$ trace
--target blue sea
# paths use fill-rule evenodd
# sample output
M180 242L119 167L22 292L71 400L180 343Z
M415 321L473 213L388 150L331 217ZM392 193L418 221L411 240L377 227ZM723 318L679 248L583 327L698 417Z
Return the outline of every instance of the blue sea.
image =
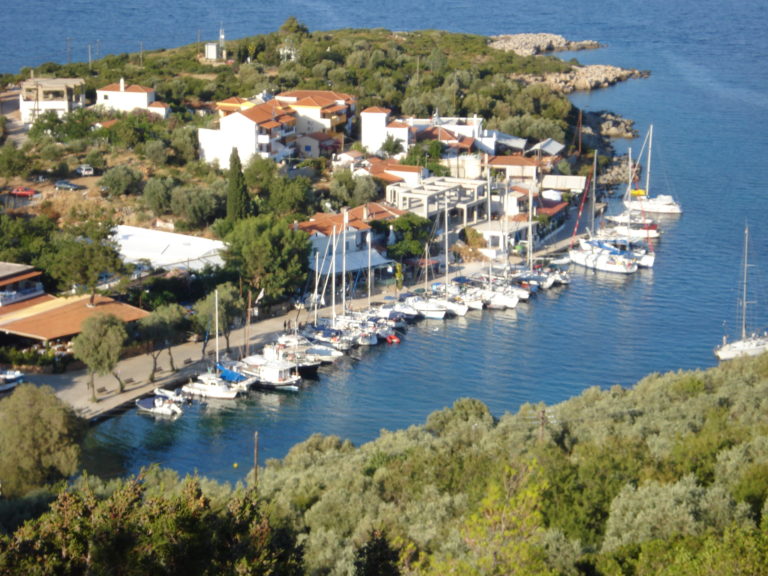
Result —
M292 445L315 433L334 434L360 444L376 438L382 429L397 429L423 423L427 415L463 397L480 398L497 415L517 411L524 402L556 404L590 387L630 386L649 373L708 368L717 363L712 352L725 333L735 336L744 226L750 224L752 321L756 327L768 328L766 292L768 229L763 223L768 207L765 179L768 144L768 4L752 0L622 3L553 1L541 4L455 0L436 2L341 0L333 2L211 0L207 2L100 2L96 19L93 2L32 0L12 3L0 12L0 71L12 72L44 62L87 61L89 44L93 57L216 40L221 27L229 40L275 30L291 15L314 31L350 27L380 27L394 30L437 29L486 35L546 31L574 40L598 40L602 49L561 55L588 64L608 64L651 71L650 78L632 80L607 89L572 95L574 104L589 111L608 110L634 120L641 138L616 143L617 151L638 150L649 125L654 124L652 191L674 195L683 205L684 215L665 224L655 268L622 279L574 270L571 286L542 294L511 313L485 312L461 319L422 323L410 329L400 345L379 347L320 374L318 380L296 395L260 394L224 406L193 407L176 423L158 422L130 411L91 430L89 466L101 474L133 472L152 462L225 481L240 481L253 460L253 432L260 432L259 460L283 457Z

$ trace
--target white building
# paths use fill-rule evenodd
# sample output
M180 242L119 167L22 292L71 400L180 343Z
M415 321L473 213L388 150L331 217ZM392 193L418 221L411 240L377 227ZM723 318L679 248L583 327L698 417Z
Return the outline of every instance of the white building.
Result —
M356 105L356 98L348 94L324 90L293 90L280 93L275 96L276 100L291 107L297 114L296 130L298 134L304 135L320 132L325 132L331 134L341 134L350 131Z
M507 135L494 130L483 129L483 118L476 115L470 118L441 117L437 114L430 118L415 118L411 117L393 118L389 109L381 107L369 107L361 112L361 144L372 154L379 153L384 142L390 137L400 141L405 153L422 135L432 132L434 138L442 141L461 140L471 140L473 149L494 155L499 144L524 147L526 140Z
M32 78L22 82L19 97L20 120L26 124L33 123L37 117L49 111L54 111L58 117L62 117L73 110L84 107L85 103L84 86L86 80L78 78Z
M219 267L223 265L221 254L226 249L226 245L220 241L158 230L122 225L117 225L112 238L117 242L121 256L125 262L135 264L148 262L154 268L196 270L200 270L208 266Z
M202 128L198 130L198 136L201 159L209 163L217 162L221 168L228 168L232 149L237 148L241 163L244 167L256 153L263 158L271 159L278 162L295 155L296 125L296 113L287 106L274 100L235 112L220 118L218 129Z
M445 203L447 198L449 211L458 211L461 217L462 227L479 221L482 213L487 213L489 202L486 181L444 177L429 177L416 187L404 182L394 183L387 186L386 191L386 201L397 209L412 212L425 218L434 219L439 217L445 210Z
M97 90L96 105L111 110L122 112L131 112L136 109L147 110L164 118L168 115L168 106L156 102L156 93L154 89L138 85L127 85L122 77L119 82L111 84Z

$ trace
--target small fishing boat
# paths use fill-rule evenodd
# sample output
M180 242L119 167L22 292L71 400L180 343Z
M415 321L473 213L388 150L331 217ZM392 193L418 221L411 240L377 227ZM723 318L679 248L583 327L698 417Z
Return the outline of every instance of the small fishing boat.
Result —
M148 397L137 399L135 402L138 411L154 415L174 418L183 415L183 409L174 401L164 396L153 395Z
M9 369L0 372L0 392L5 392L14 389L19 383L23 382L24 375L21 371Z

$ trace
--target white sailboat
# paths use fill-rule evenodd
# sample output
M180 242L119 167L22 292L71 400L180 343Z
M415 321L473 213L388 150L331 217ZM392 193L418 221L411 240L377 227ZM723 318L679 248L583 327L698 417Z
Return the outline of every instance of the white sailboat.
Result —
M181 390L185 394L204 398L227 399L233 399L237 397L241 390L220 377L220 376L213 372L208 372L199 375L188 383L183 386ZM218 320L218 292L215 292L215 334L216 366L219 366L219 350L218 333L219 329Z
M744 261L742 281L741 308L740 314L741 318L741 330L740 339L729 342L724 335L722 344L715 349L715 356L720 360L727 360L744 356L753 356L761 354L768 351L768 333L758 334L754 333L748 334L746 318L748 300L747 281L748 276L747 272L748 268L748 246L749 228L745 226L744 253Z
M666 214L673 215L682 213L682 208L674 199L671 195L658 195L653 198L650 194L651 145L652 147L653 127L651 124L647 137L648 148L645 189L631 189L631 181L630 188L624 201L624 205L630 210L643 213Z

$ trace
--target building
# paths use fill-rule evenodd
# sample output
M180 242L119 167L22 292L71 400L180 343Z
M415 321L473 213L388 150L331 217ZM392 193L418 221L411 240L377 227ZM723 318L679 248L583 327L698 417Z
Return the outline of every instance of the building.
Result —
M486 130L483 126L483 118L476 115L471 118L441 117L437 114L429 118L415 118L411 117L393 118L390 109L381 107L369 107L361 112L361 144L372 154L380 154L383 143L390 137L400 141L405 152L418 141L429 140L439 140L452 149L454 154L467 153L474 150L490 154L496 154L498 144L502 141L507 145L525 145L525 140L506 135L493 130Z
M59 118L74 110L85 106L84 84L86 80L78 78L31 78L22 82L19 97L20 120L27 125L33 123L38 116L49 111L55 112Z
M0 263L0 325L0 334L6 339L39 341L44 343L63 338L71 338L80 332L84 321L93 316L101 314L113 314L125 322L134 322L148 315L146 311L116 301L106 296L97 295L93 306L89 306L90 294L58 298L44 292L42 285L37 279L42 273L29 266L10 263Z
M179 269L195 271L208 267L218 267L223 265L221 254L227 247L221 241L158 230L122 225L117 225L114 230L113 239L117 244L121 257L128 264L147 264L154 269Z
M366 276L369 267L374 275L376 270L387 269L387 273L394 262L381 254L386 250L389 234L385 233L377 236L370 224L373 220L384 222L401 217L406 212L382 203L373 202L339 213L317 213L306 221L297 223L296 226L308 234L312 245L312 254L309 265L319 276L340 275L344 273L352 275L352 284Z
M303 135L321 132L337 135L341 135L350 133L356 108L356 98L348 94L323 90L292 90L275 95L276 100L291 107L296 113L297 117L296 128L298 134Z
M198 135L201 159L209 163L217 162L221 168L228 168L232 149L237 149L242 164L246 165L254 155L279 162L296 155L295 148L297 114L288 106L274 99L267 102L229 113L220 118L218 129L208 128L199 128Z
M122 77L119 82L110 84L96 90L96 105L108 110L123 112L131 112L135 110L146 110L164 118L168 116L169 109L167 105L156 101L156 93L154 89L135 84L127 85Z
M331 157L343 146L339 140L330 134L323 132L317 132L311 134L301 135L297 137L296 144L296 149L299 156L306 158Z
M418 185L411 185L405 182L393 183L386 187L386 201L397 209L412 212L426 218L434 220L440 217L446 207L446 198L448 212L459 212L462 228L474 223L485 217L490 201L485 180L475 180L445 177L431 177L425 179Z

